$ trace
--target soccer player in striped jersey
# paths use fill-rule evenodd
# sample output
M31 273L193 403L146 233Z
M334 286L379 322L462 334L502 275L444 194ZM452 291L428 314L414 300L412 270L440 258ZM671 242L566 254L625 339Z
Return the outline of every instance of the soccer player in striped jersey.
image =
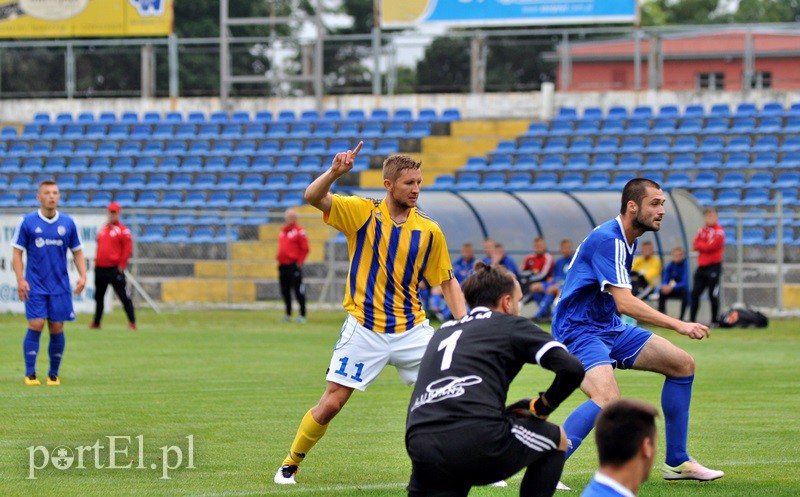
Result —
M616 311L638 320L675 331L698 341L709 336L708 326L697 323L683 322L657 311L633 295L630 275L633 256L640 236L649 231L659 231L664 213L665 196L658 183L644 178L634 178L623 188L620 215L595 228L578 247L568 270L561 298L556 308L552 326L553 336L582 361L586 374L581 387L590 399L573 411L565 421L564 428L570 441L567 458L575 451L594 426L597 416L606 404L621 396L614 374L614 368L652 371L666 376L661 397L666 426L666 459L663 473L664 479L675 480L690 479L708 481L722 477L725 473L704 467L689 456L687 449L689 411L695 368L694 360L690 355L667 340L642 328L622 322Z
M305 414L290 450L274 478L277 484L294 484L298 467L309 451L324 435L331 420L338 414L355 390L365 390L388 363L395 366L403 381L410 385L415 382L422 357L433 333L419 299L418 286L423 277L431 287L440 285L448 307L458 320L466 314L464 297L453 272L445 238L437 223L416 207L422 182L421 163L406 155L392 155L384 161L383 172L386 195L382 201L352 196L331 195L330 188L335 181L352 169L354 160L362 146L362 142L353 150L337 154L330 168L313 182L304 193L306 201L323 212L324 221L347 236L350 265L343 304L348 314L335 347L326 378L327 386L319 402Z

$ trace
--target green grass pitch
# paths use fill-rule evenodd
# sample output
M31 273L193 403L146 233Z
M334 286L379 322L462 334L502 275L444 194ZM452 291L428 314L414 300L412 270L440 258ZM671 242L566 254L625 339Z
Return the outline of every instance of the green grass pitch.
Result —
M405 413L410 393L391 367L364 393L356 393L302 467L295 488L274 486L272 477L289 446L301 417L318 399L324 388L324 374L345 313L337 312L312 313L308 324L279 324L277 311L188 311L160 316L141 311L139 332L127 331L120 311L107 318L101 331L87 330L87 315L68 327L61 387L24 387L21 345L26 325L22 316L0 316L0 495L114 495L188 495L221 496L274 495L403 495L410 468L403 442ZM798 321L774 321L768 330L714 330L710 340L690 341L671 332L659 332L694 354L698 365L691 416L690 452L703 463L726 471L726 477L714 483L665 483L657 470L639 492L643 496L800 496L800 385ZM100 464L108 465L108 436L131 436L131 443L117 442L129 455L116 455L117 465L139 465L137 436L143 437L143 469L95 469L92 451L86 456L85 469L47 467L35 473L36 479L28 479L29 447L86 446L101 440ZM659 404L662 379L654 374L624 371L617 374L623 395ZM595 470L595 447L590 439L566 465L563 480L575 490L567 495L578 495ZM533 366L526 368L512 386L509 400L531 395L547 386L552 374ZM184 451L183 467L169 472L170 479L161 479L161 447L176 445ZM510 479L508 489L475 488L472 496L517 496L520 476ZM585 397L578 391L551 418L558 423ZM47 374L47 337L42 337L38 367L40 378ZM193 438L193 469L185 468L190 434ZM660 419L659 458L663 461L663 423Z

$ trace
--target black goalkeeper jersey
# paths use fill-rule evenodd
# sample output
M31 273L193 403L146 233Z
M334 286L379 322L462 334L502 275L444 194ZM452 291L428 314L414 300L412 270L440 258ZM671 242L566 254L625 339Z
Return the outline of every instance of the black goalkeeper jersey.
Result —
M509 385L526 363L536 363L559 373L563 368L579 375L576 385L573 380L567 389L554 389L556 381L548 392L547 398L554 408L576 388L583 376L580 362L566 352L566 348L529 320L519 316L494 312L484 307L477 307L461 320L446 322L433 336L422 359L407 417L407 431L422 432L459 428L481 421L503 421ZM546 354L551 363L541 363Z

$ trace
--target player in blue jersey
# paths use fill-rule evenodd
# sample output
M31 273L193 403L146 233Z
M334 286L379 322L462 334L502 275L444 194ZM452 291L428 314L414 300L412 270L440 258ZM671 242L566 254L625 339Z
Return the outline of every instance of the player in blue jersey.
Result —
M83 291L86 281L86 264L78 231L73 219L57 210L60 195L58 187L53 180L44 180L39 185L37 195L41 207L38 211L25 215L18 225L12 238L13 254L13 265L18 285L18 296L25 306L28 329L23 344L26 373L24 380L26 385L41 385L35 370L41 333L47 319L50 336L49 348L50 364L47 385L60 385L59 368L65 346L63 322L75 320L67 266L67 250L71 250L80 275L74 291L77 296ZM27 253L27 263L23 274L23 252Z
M593 428L595 420L604 405L621 396L614 374L614 368L652 371L666 376L662 392L662 404L666 425L666 462L663 472L664 479L675 480L691 479L706 481L722 477L725 473L706 468L690 457L687 452L689 409L695 369L694 360L689 354L663 338L637 326L624 324L616 311L638 320L669 329L697 340L710 336L708 327L698 323L687 323L658 312L631 293L630 271L638 237L649 231L659 231L665 211L665 197L659 185L649 179L637 178L628 182L623 189L620 215L594 229L577 249L568 270L561 298L556 308L552 327L553 335L583 362L586 375L581 387L590 399L572 412L565 422L564 427L570 441L569 457Z
M655 458L657 433L655 419L658 415L656 408L644 402L628 399L614 401L606 406L598 418L595 433L595 438L598 451L599 468L592 480L582 493L580 497L635 497L641 484L648 479Z

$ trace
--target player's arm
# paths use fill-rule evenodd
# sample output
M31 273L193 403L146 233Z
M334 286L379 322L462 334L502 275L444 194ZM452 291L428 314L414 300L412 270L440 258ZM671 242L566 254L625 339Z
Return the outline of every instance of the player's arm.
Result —
M638 320L662 327L672 329L677 332L694 339L701 339L710 336L708 327L699 323L689 323L673 318L654 309L644 302L633 295L630 288L619 287L611 285L607 285L608 290L612 296L620 313L624 314Z
M87 269L85 257L82 249L73 251L73 256L77 270L78 269L79 274L79 278L76 283L75 292L76 295L80 295L84 289L86 284L86 277Z
M540 366L551 371L555 372L555 378L547 390L531 402L531 411L537 416L546 418L551 413L579 387L584 377L584 371L582 363L568 352L559 342L549 342L544 346L548 349L537 359Z
M13 269L15 273L17 281L18 293L19 298L23 302L27 300L30 287L24 276L24 270L22 258L22 250L14 246L13 251Z
M451 279L441 282L441 287L443 295L448 307L453 315L455 319L460 319L466 315L466 307L464 295L456 278L452 277Z
M335 156L329 169L317 178L307 187L304 196L305 201L318 209L324 213L330 213L332 203L330 189L334 182L353 168L354 160L364 144L362 140L354 150L340 153Z

